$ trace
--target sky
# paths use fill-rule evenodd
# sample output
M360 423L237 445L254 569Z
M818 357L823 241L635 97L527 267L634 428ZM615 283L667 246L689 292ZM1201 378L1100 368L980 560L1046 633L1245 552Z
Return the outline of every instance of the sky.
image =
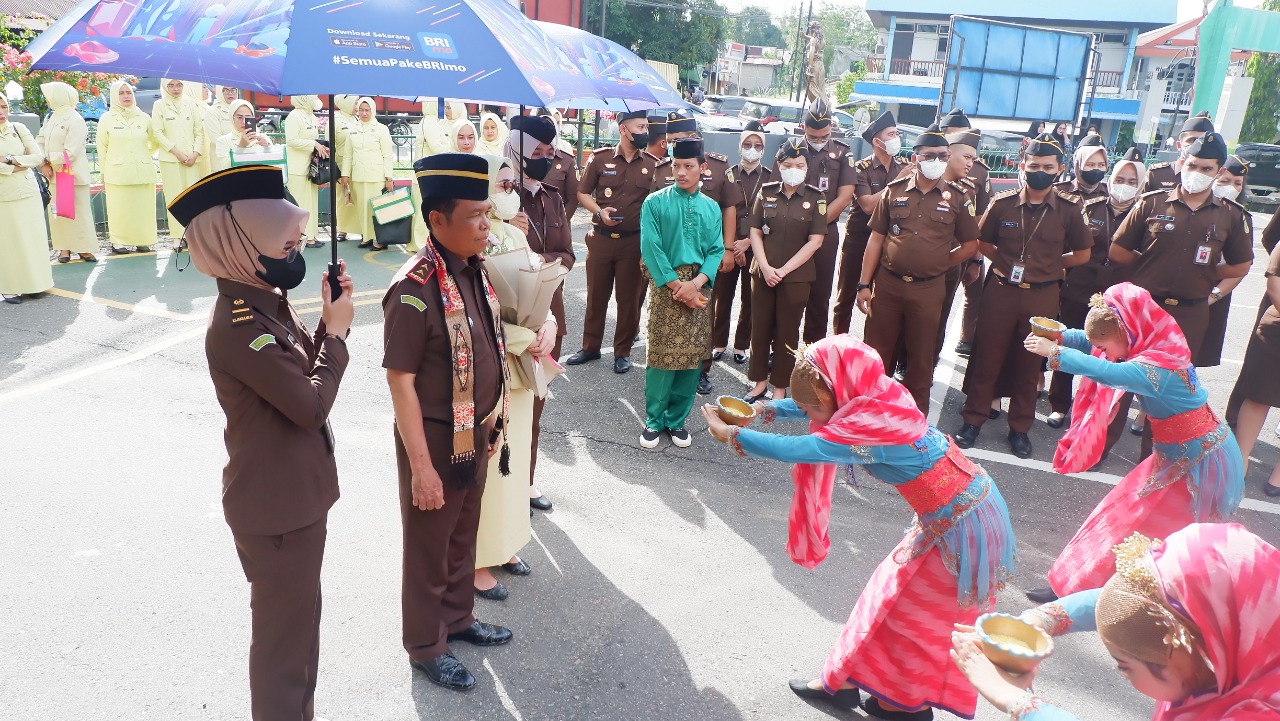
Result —
M1203 8L1202 0L1178 0L1178 9L1177 16L1179 21L1192 18L1201 13ZM722 5L733 11L752 4L769 6L773 3L756 0L719 0ZM1239 7L1257 7L1261 4L1261 0L1235 0L1234 4ZM863 4L852 0L833 0L839 4L856 5ZM784 4L789 7L794 7L794 0L784 0ZM963 0L956 4L963 5Z

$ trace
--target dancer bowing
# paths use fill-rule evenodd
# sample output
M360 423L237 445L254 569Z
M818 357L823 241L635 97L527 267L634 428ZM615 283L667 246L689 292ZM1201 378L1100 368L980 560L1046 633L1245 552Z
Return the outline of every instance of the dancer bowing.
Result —
M1124 392L1137 395L1152 425L1155 453L1133 469L1096 507L1054 563L1048 576L1051 588L1029 591L1028 598L1041 603L1079 591L1101 588L1116 570L1111 549L1134 532L1161 539L1193 522L1220 522L1232 517L1243 496L1243 460L1234 435L1207 405L1208 392L1200 385L1185 337L1172 317L1156 304L1148 291L1130 283L1121 283L1094 297L1083 330L1066 330L1059 342L1028 335L1025 348L1049 359L1049 369L1085 376L1073 404L1070 429L1057 446L1053 468L1060 473L1076 473L1092 467L1102 455L1108 425Z
M972 720L976 709L976 692L947 664L953 623L969 624L994 605L996 593L1014 569L1015 543L1008 512L1001 494L986 472L966 457L945 435L929 425L908 390L884 373L882 362L871 347L844 334L821 339L800 352L791 382L792 398L755 405L766 423L778 418L809 420L810 434L801 436L778 435L725 425L709 405L703 409L712 435L741 453L794 463L792 474L795 490L790 513L787 551L794 562L811 569L824 560L830 545L827 530L837 465L864 465L869 474L894 486L918 515L907 535L872 574L818 680L791 682L792 691L804 698L822 699L847 710L861 703L860 689L871 695L863 708L876 718L926 721L935 707Z

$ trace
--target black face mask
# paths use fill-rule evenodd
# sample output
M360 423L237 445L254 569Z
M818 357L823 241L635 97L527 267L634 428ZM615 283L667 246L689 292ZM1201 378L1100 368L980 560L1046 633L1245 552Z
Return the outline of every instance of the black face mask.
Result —
M306 272L305 260L301 252L295 250L284 259L268 257L259 253L258 261L263 267L264 271L256 271L256 275L271 286L284 290L290 290L296 288L304 279Z
M1080 173L1081 180L1086 184L1091 185L1095 185L1101 181L1102 181L1107 171L1098 169L1091 169L1089 170L1085 170Z
M543 181L548 174L552 166L552 161L549 157L539 159L523 159L523 169L526 176L537 181Z
M1024 171L1024 176L1028 187L1034 190L1044 190L1050 187L1055 181L1056 175L1043 171Z
M631 133L631 142L634 148L638 150L643 150L649 145L650 139L650 134L646 132L644 133Z

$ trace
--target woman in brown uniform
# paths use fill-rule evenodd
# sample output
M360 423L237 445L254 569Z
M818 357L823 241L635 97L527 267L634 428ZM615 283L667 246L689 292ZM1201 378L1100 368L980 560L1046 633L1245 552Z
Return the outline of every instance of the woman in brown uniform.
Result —
M800 324L816 274L813 258L826 237L826 197L816 188L805 184L810 153L803 138L790 138L780 146L775 157L781 181L763 184L755 200L751 217L752 277L752 352L747 377L756 384L745 398L751 404L765 397L771 379L777 398L786 397L794 364L793 351L799 348ZM772 369L768 360L773 353Z
M1241 395L1242 401L1236 426L1237 435L1246 466L1270 408L1280 406L1280 375L1275 370L1280 367L1280 246L1271 252L1266 274L1267 281L1266 296L1269 304L1250 336L1241 372L1236 385L1236 393ZM1263 489L1268 497L1280 497L1280 465L1276 465Z
M223 473L223 507L246 578L251 583L252 639L248 658L253 721L313 721L321 611L321 573L328 511L339 496L333 436L327 419L348 361L346 338L354 315L351 278L341 276L341 296L332 301L325 275L321 283L321 323L310 335L282 293L298 286L306 273L300 243L308 213L284 199L284 177L276 167L242 166L210 174L178 195L167 209L185 229L192 260L199 272L216 279L219 293L209 322L205 348L215 392L228 420L224 435L229 458Z
M1209 324L1201 347L1198 368L1220 366L1231 304L1231 294L1244 278L1222 279L1209 298ZM1215 197L1235 201L1243 205L1247 202L1248 194L1247 176L1248 166L1236 155L1229 155L1221 173L1217 177L1211 189Z

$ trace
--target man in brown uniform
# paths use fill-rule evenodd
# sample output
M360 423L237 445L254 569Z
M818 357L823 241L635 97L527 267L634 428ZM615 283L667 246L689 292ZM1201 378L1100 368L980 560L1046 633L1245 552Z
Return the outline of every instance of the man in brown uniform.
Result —
M1001 374L1011 378L1008 439L1014 455L1027 459L1033 451L1027 434L1033 422L1037 390L1036 375L1041 372L1041 358L1024 350L1023 341L1029 333L1031 316L1056 317L1059 311L1059 291L1065 269L1088 262L1092 239L1083 218L1080 198L1052 188L1054 180L1062 171L1063 149L1046 134L1028 144L1022 165L1024 188L997 193L981 221L979 249L993 263L982 295L981 318L966 376L963 424L955 439L960 448L971 448L988 416Z
M475 678L449 650L449 642L462 641L482 646L505 644L513 637L508 629L480 622L472 614L477 531L489 457L497 450L506 392L499 304L483 272L479 255L488 246L488 163L481 155L442 153L417 160L414 165L423 198L422 207L431 236L425 247L399 270L384 298L384 360L395 413L395 440L403 534L403 571L402 594L403 643L412 667L422 670L433 683L460 691L474 686Z
M858 309L868 315L863 337L880 355L889 374L898 362L900 341L905 338L905 353L908 366L905 383L922 412L927 414L932 377L932 362L947 270L968 259L977 247L978 223L971 205L965 205L964 187L942 181L949 159L948 140L939 133L923 132L916 140L913 171L888 184L872 214L869 239L858 289Z
M1162 162L1151 165L1148 169L1146 181L1143 188L1144 193L1159 190L1171 190L1179 183L1184 159L1188 148L1207 133L1214 132L1214 127L1207 110L1185 121L1175 142L1179 152L1179 158L1172 162Z
M981 134L970 129L945 133L949 143L950 160L943 180L958 185L964 189L966 206L972 206L975 217L981 218L982 213L979 209L979 195L984 203L989 203L989 195L982 186L977 185L970 175L976 164L980 162L978 151L981 139ZM958 289L966 273L981 276L981 267L973 268L973 258L947 271L945 285L945 297L940 315L934 363L935 368L940 360L948 322Z
M321 613L321 569L326 537L327 513L339 496L333 437L327 420L349 358L345 342L354 314L351 279L343 274L341 297L332 301L326 278L322 283L321 321L314 335L309 334L283 295L299 285L306 271L299 240L308 214L285 200L283 176L276 168L237 167L207 176L177 197L168 209L183 226L196 270L217 279L218 295L206 335L205 350L215 391L227 418L224 436L229 458L223 473L223 505L244 573L251 586L252 632L249 660L252 718L256 721L313 721Z
M648 124L649 142L645 149L649 154L660 160L668 158L667 116L664 112L654 115L648 115Z
M703 152L707 167L703 172L700 192L716 202L722 213L722 230L725 252L721 261L714 287L725 281L724 275L735 269L734 248L737 235L737 207L740 201L741 188L729 178L730 163L725 155L712 152ZM667 141L672 144L681 139L698 137L696 120L685 111L671 111L666 118L666 129ZM655 168L653 192L675 184L672 158L666 157L660 160ZM706 395L713 390L709 375L712 364L710 346L707 358L702 365L697 387L697 394ZM715 297L713 293L710 305L713 317L715 312ZM731 277L727 282L734 282Z
M981 292L985 275L982 256L978 253L959 269L959 282L963 283L964 293L961 336L956 348L958 355L968 356L971 348L971 340L975 334L978 321ZM989 206L991 195L990 168L978 153L967 173L972 185L977 216L981 217ZM959 133L963 136L980 140L980 134L973 130L971 122L962 110L954 109L939 121L939 130L946 135Z
M855 163L855 201L852 205L846 226L845 238L841 252L837 295L833 316L834 333L847 333L850 327L867 243L871 232L868 226L871 215L885 186L907 170L909 163L897 155L902 148L895 117L892 112L885 111L863 131L862 138L872 146L873 153Z
M803 122L804 136L810 147L811 156L806 184L816 187L826 196L828 225L826 238L822 247L814 257L815 275L805 313L803 339L807 343L816 342L827 335L832 288L834 281L839 248L839 230L837 222L844 209L849 207L854 198L856 175L856 159L848 154L850 149L846 143L832 137L833 126L831 112L825 100L818 98L810 105Z
M760 188L774 177L773 170L762 163L763 153L766 146L764 132L758 121L750 120L740 135L740 162L728 170L729 181L738 186L735 220L736 237L733 247L734 267L717 280L714 290L714 321L712 339L713 348L711 359L716 362L721 359L729 343L731 315L735 292L740 288L739 298L740 308L733 342L732 355L734 362L740 365L746 361L752 332L751 315L752 309L750 267L753 255L750 246L750 215Z
M1104 181L1108 168L1108 155L1100 134L1090 133L1081 141L1072 157L1074 178L1055 183L1053 188L1068 194L1077 196L1083 201L1108 197L1108 187Z
M640 262L640 209L652 186L652 178L657 159L644 150L649 142L646 111L619 114L620 141L618 146L597 149L589 157L579 185L578 203L592 213L593 228L585 235L588 254L586 262L587 292L582 348L563 361L568 365L576 365L599 359L610 297L617 291L617 308L614 335L614 373L626 373L631 369L630 354L639 329L640 316L646 290Z

